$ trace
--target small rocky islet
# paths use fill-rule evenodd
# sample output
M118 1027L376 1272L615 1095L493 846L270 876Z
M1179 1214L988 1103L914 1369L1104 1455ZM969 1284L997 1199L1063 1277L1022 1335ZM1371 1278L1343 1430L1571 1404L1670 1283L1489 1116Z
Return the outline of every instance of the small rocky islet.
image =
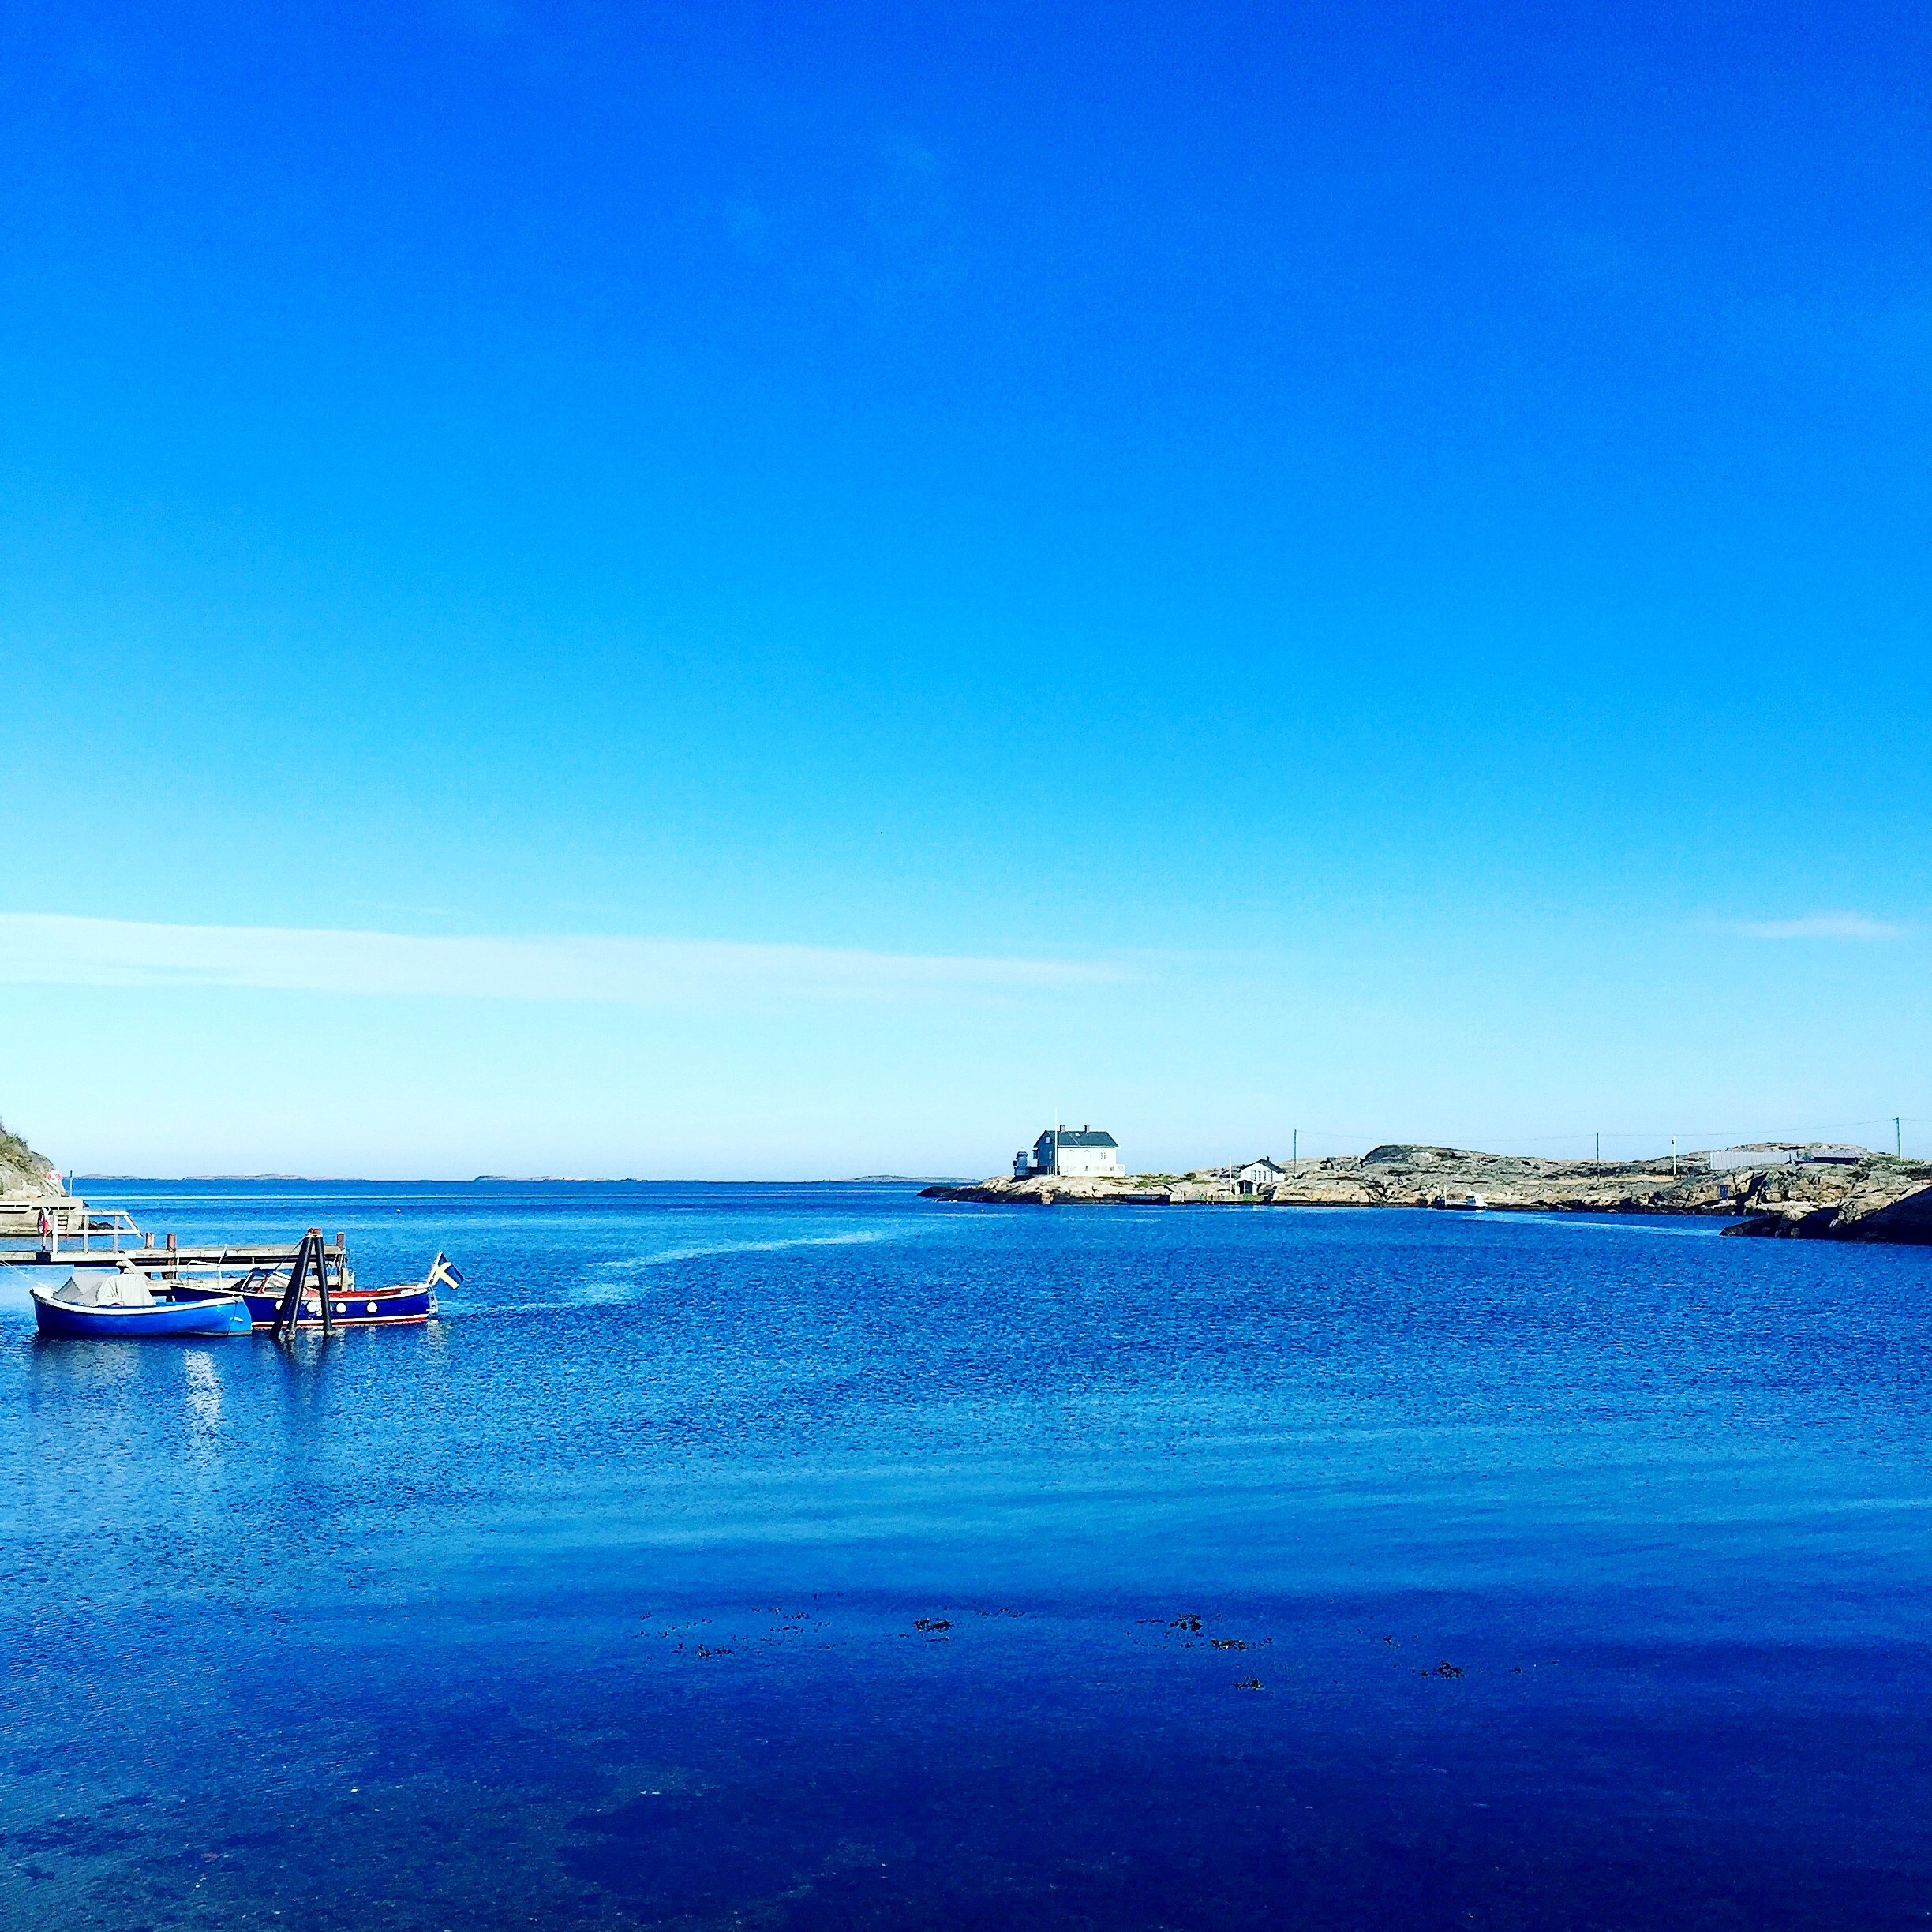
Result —
M1245 1189L1233 1170L1199 1170L1178 1175L1069 1176L1038 1173L923 1189L932 1199L990 1204L1422 1208L1481 1207L1491 1211L1705 1215L1732 1220L1725 1234L1932 1244L1932 1164L1862 1151L1852 1159L1822 1144L1765 1145L1761 1163L1719 1166L1700 1154L1635 1161L1582 1161L1501 1155L1428 1144L1389 1143L1359 1155L1301 1159L1279 1181Z

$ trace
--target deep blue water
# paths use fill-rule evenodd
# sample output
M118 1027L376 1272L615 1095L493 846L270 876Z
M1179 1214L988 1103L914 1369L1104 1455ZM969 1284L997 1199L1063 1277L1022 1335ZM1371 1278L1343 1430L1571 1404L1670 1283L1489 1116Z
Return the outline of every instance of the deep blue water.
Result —
M0 1282L2 1923L24 1926L591 1927L1592 1927L1924 1926L1932 1900L1932 1251L1719 1240L1710 1225L1361 1211L994 1210L923 1203L908 1189L114 1183L88 1191L189 1241L346 1230L363 1282L415 1278L440 1246L466 1273L442 1321L419 1331L123 1345L36 1342L20 1272Z

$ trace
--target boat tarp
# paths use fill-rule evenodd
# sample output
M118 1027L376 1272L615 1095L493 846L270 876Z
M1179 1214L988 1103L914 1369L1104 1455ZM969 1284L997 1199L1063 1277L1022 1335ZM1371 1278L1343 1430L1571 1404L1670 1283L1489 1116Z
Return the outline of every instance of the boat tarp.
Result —
M114 1271L84 1280L74 1275L54 1292L53 1299L66 1305L87 1307L152 1307L156 1302L147 1282L137 1275L122 1271Z

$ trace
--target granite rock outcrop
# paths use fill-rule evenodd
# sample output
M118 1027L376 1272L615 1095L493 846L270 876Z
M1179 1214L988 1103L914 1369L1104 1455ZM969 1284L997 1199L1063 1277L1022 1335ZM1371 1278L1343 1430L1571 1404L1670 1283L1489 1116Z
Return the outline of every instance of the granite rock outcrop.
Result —
M1784 1199L1755 1201L1750 1217L1723 1230L1728 1235L1932 1245L1932 1166L1890 1160L1880 1170L1866 1175L1840 1199L1823 1205Z
M1932 1189L1932 1166L1871 1155L1852 1161L1769 1149L1762 1166L1717 1168L1702 1155L1603 1163L1502 1155L1423 1144L1389 1143L1361 1155L1303 1159L1279 1183L1248 1193L1228 1178L1207 1171L1092 1178L1035 1175L926 1189L927 1195L950 1200L1061 1204L1437 1208L1594 1213L1687 1214L1739 1219L1735 1232L1825 1234L1831 1238L1907 1241L1932 1239L1932 1196L1911 1206L1919 1193Z
M25 1140L0 1123L0 1195L36 1196L62 1192L49 1159L34 1151Z

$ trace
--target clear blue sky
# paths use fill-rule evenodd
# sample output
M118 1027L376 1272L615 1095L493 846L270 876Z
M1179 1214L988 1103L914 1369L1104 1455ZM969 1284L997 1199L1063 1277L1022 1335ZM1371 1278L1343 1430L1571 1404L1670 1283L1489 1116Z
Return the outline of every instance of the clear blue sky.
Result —
M0 1111L58 1158L93 1169L748 1174L990 1170L1058 1113L1112 1126L1136 1166L1413 1137L1556 1151L1841 1129L1930 1115L1928 630L1932 570L1932 15L1915 6L663 7L455 0L365 6L15 6L0 22L0 621L10 681Z

